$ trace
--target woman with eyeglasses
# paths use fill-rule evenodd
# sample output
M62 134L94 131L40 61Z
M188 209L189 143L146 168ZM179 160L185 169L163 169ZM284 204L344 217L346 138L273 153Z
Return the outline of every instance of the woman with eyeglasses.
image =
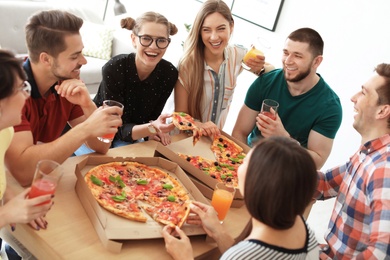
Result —
M165 114L161 115L164 106L173 89L178 77L178 72L174 65L163 59L164 54L171 41L169 36L177 33L177 29L175 25L171 23L161 14L154 12L146 12L135 20L129 17L121 20L121 27L132 31L131 40L136 52L128 54L122 54L114 57L106 63L103 69L103 78L98 91L94 99L95 104L100 106L104 100L110 99L118 101L124 105L124 109L122 118L123 124L118 130L113 143L113 147L120 146L140 141L144 138L153 139L159 141L165 145L170 143L169 131L174 130L174 125L165 123L166 119L171 115Z
M15 196L14 192L6 188L6 180L4 160L5 153L13 137L14 131L13 126L17 125L21 123L21 116L25 101L30 95L31 87L26 80L26 76L22 67L22 60L18 59L10 52L0 49L0 228L10 225L13 232L17 223L29 223L33 228L37 230L46 228L47 223L44 217L52 205L52 203L39 206L36 205L51 199L51 195L46 195L30 199L27 198L30 188L28 188L19 194Z
M179 63L179 80L175 88L175 111L188 113L199 121L198 126L204 130L203 133L209 135L219 134L219 129L223 128L233 96L237 81L238 75L242 72L243 68L241 62L247 50L240 46L233 46L229 45L229 40L233 32L234 26L234 21L230 9L223 0L208 0L203 3L196 17L189 34L184 44L184 54ZM259 75L274 68L272 65L265 63L264 56L257 55L257 57L247 62L251 72Z

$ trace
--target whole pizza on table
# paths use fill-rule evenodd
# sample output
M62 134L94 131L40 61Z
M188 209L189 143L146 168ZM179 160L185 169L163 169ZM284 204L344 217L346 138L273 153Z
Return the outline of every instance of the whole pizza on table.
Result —
M146 223L147 218L142 209L156 221L164 225L181 226L184 222L189 214L191 201L185 188L173 177L165 171L136 162L113 162L105 164L99 165L88 171L84 178L93 195L97 201L102 207L115 214L128 219Z

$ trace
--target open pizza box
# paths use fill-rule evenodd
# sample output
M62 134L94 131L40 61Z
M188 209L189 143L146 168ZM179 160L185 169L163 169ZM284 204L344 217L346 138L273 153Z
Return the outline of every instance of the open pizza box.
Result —
M162 238L161 232L163 225L156 222L145 212L145 215L148 219L146 223L134 221L118 216L106 210L100 206L93 196L84 180L84 176L89 170L98 165L111 162L134 161L150 166L156 167L167 172L178 180L185 188L188 192L191 199L203 202L203 203L210 204L189 178L185 172L175 163L159 157L139 157L131 158L100 156L89 156L76 165L75 173L77 177L76 188L76 192L102 243L107 250L116 253L120 252L123 244L120 240L132 240ZM200 226L190 225L184 222L182 229L188 236L197 235L202 235L206 233Z
M179 157L177 153L181 153L189 155L198 155L211 160L215 160L215 157L210 148L212 143L212 139L203 135L194 147L192 135L179 141L171 143L170 145L164 146L160 143L157 146L155 156L160 156L175 162L191 176L189 176L193 182L206 198L211 199L212 197L213 191L217 181L213 178L205 174L183 158ZM243 197L237 188L232 205L232 207L241 207L244 203ZM225 136L243 148L244 153L248 153L251 148L224 132L220 133Z

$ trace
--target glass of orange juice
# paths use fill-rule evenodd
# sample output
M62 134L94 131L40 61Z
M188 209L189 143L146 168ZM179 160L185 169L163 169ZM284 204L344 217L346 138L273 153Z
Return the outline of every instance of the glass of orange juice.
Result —
M276 120L277 110L278 110L279 104L277 101L270 99L264 99L262 105L261 110L261 114L263 114L274 120Z
M104 100L103 103L103 108L107 107L116 106L120 107L123 110L124 105L119 102L114 100ZM99 139L99 140L105 143L109 143L114 139L115 133L109 133L111 134L107 134L97 138Z
M264 55L264 53L256 48L253 44L251 47L245 55L242 61L242 67L247 70L248 70L252 69L246 64L249 59L253 59L257 57L257 55L265 56Z
M221 223L222 224L229 210L233 200L235 193L235 188L233 187L229 187L222 183L217 183L214 190L211 202L211 204L214 208L218 214L218 217Z
M28 197L33 198L44 195L50 194L54 194L56 188L63 174L63 170L60 164L54 161L50 160L42 160L37 163L35 172L34 177ZM37 205L42 205L50 202L50 200L42 203Z

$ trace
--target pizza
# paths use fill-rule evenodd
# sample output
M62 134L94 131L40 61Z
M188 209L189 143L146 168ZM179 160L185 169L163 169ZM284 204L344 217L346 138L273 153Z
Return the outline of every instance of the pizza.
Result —
M193 135L193 145L194 145L199 141L201 136L202 136L202 130L196 126L195 121L189 114L182 112L173 112L172 115L172 121L175 126L180 130L185 131L192 131Z
M112 162L105 164L99 165L88 171L84 178L94 197L101 206L107 210L119 216L132 220L140 222L146 222L147 218L144 212L150 215L153 219L161 224L180 227L186 219L190 210L189 206L191 202L187 192L184 188L176 179L166 172L162 170L136 162Z
M237 174L238 168L243 162L246 155L243 151L243 149L233 141L228 138L224 136L215 137L210 148L213 152L216 160L210 160L201 156L189 155L178 153L179 157L184 159L195 167L200 170L205 174L228 186L238 187L238 178Z

